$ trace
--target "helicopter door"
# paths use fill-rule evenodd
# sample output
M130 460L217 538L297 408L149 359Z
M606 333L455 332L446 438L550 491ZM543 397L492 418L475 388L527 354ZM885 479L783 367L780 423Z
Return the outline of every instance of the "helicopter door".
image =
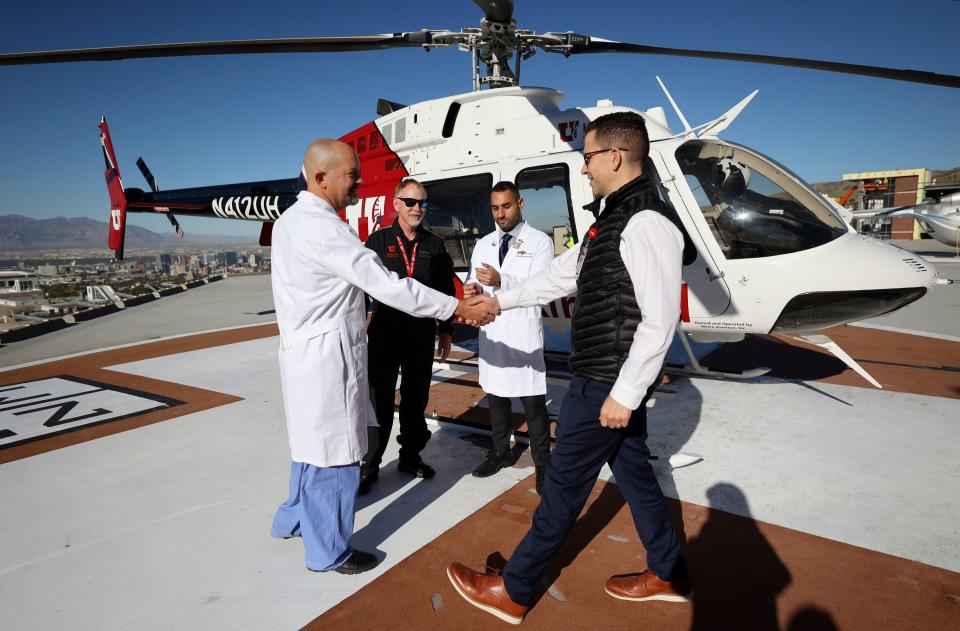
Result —
M579 239L574 210L586 203L583 199L582 177L579 173L582 158L579 152L570 152L501 166L504 177L513 180L524 202L523 218L533 227L548 235L552 240L554 257L574 246ZM574 297L564 297L553 301L542 308L544 327L544 346L547 351L564 353L569 352L569 333L574 301Z
M703 215L699 207L690 208L680 190L688 185L672 154L663 156L657 143L651 143L649 160L647 164L648 174L657 186L662 199L674 207L680 219L697 248L698 255L696 260L683 268L683 280L687 287L687 315L690 320L720 315L727 311L731 303L731 293L713 251L715 240L703 220ZM666 144L671 151L673 144Z

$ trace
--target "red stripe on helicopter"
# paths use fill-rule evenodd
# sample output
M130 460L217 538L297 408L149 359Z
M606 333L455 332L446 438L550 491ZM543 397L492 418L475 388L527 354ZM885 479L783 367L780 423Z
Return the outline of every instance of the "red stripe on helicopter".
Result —
M686 283L682 283L681 290L681 296L680 313L682 322L690 322L688 304L688 286Z
M343 136L339 139L352 146L360 158L363 183L358 191L360 210L360 216L356 226L360 239L365 241L370 232L392 224L396 215L392 203L395 186L409 174L400 158L388 145L374 121ZM347 222L348 217L345 209L338 214Z

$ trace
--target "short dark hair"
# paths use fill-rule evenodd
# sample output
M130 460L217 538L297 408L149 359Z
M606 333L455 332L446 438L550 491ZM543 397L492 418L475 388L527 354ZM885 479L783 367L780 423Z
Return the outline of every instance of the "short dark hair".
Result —
M594 131L598 143L604 148L616 147L627 150L626 161L636 161L642 163L646 161L649 151L649 139L644 118L635 112L617 112L598 117L585 127L584 135Z
M518 189L513 182L504 180L498 182L492 187L491 192L504 192L508 191L512 192L519 198L520 194Z

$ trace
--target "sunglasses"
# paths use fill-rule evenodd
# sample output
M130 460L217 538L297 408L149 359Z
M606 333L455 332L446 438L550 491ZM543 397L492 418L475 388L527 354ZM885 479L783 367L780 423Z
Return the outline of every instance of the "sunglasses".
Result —
M412 198L396 198L400 201L408 208L411 208L417 205L419 205L422 210L427 210L428 206L427 200L424 200Z

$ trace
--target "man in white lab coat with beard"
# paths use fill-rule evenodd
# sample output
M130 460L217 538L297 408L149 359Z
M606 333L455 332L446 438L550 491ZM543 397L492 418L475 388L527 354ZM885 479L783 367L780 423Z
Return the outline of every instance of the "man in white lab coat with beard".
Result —
M310 144L303 159L307 188L273 226L272 238L272 287L281 339L279 358L284 405L292 460L289 498L277 510L271 533L275 538L303 537L307 569L352 574L370 570L379 562L372 554L350 548L361 458L367 450L367 426L377 424L369 396L364 293L412 315L443 320L455 315L473 324L492 320L490 300L482 297L463 302L387 271L374 252L363 246L354 230L340 219L336 211L357 202L357 191L362 182L358 157L349 144L325 139Z
M493 445L485 460L471 473L476 477L488 477L513 463L510 439L514 426L510 397L519 398L524 408L531 452L535 467L537 494L541 492L550 456L550 429L546 406L546 372L543 351L543 332L540 306L533 306L505 312L496 322L482 328L479 333L479 366L481 387L487 395ZM492 295L519 285L548 268L553 258L554 249L552 239L523 220L523 200L513 182L504 181L496 184L491 190L491 212L498 229L478 240L472 253L470 271L464 295L468 297L482 293Z

